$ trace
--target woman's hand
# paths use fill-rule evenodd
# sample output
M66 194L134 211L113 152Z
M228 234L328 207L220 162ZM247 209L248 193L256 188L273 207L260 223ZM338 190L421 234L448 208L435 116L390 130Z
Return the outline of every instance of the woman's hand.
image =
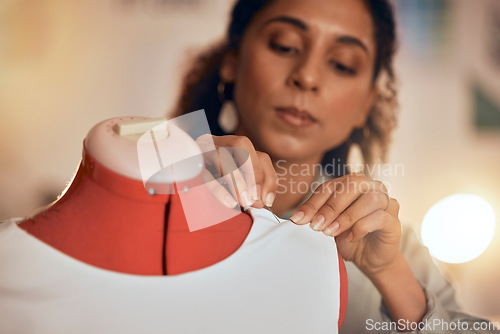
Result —
M363 175L357 174L350 174L343 177L326 182L318 187L310 198L298 208L290 219L297 224L309 224L314 230L321 231L326 235L335 237L339 252L344 259L355 263L359 269L372 278L396 265L400 257L399 244L401 233L401 225L398 218L399 208L398 202L388 196L386 187L379 181L374 181Z
M205 167L204 180L211 194L228 207L233 208L238 204L243 207L252 206L260 209L265 205L272 206L277 189L277 176L269 155L263 152L256 151L252 143L247 137L230 135L222 136L204 135L195 140L204 154Z

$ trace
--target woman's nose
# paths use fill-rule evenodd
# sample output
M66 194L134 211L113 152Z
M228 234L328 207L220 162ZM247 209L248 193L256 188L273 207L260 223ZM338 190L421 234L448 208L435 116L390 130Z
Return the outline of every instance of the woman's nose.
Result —
M318 92L320 85L320 76L318 62L317 60L310 56L305 59L299 63L297 65L292 72L289 79L289 83L300 90L307 91Z

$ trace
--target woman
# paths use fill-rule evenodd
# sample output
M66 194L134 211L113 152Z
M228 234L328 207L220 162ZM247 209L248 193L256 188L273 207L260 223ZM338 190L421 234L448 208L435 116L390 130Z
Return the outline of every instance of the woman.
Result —
M199 57L185 79L185 85L175 116L205 108L217 147L244 147L251 155L257 187L247 187L242 181L237 187L245 189L237 199L241 205L272 206L274 212L299 224L309 224L312 228L336 239L338 249L343 258L353 263L349 268L349 304L343 330L350 333L384 329L379 321L392 321L398 323L398 329L413 329L420 321L472 321L479 320L457 312L452 289L433 266L428 254L422 247L418 252L418 260L426 259L414 275L402 251L420 247L412 235L401 237L401 225L398 218L399 206L396 200L389 197L384 185L363 175L343 174L343 168L333 168L338 172L328 179L317 166L345 165L350 146L355 142L360 144L365 160L371 163L384 156L395 121L392 61L395 50L395 25L391 6L384 0L239 0L234 8L226 39ZM228 100L234 102L238 118L235 129L223 131L217 122L221 107ZM297 191L290 185L307 184L309 189L318 180L322 182L313 194Z

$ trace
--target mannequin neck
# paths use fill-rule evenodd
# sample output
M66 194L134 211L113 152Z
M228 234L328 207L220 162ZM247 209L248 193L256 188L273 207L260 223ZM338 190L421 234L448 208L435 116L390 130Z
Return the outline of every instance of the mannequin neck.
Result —
M146 191L142 182L125 177L108 169L98 162L84 149L84 155L77 172L69 187L57 201L44 211L21 223L19 226L34 236L64 253L89 264L102 268L118 272L143 275L154 275L177 274L202 268L218 262L230 255L242 244L250 229L252 222L248 214L232 211L232 218L221 223L191 232L182 208L181 195L176 189L185 189L185 185L171 185L171 194L151 195ZM198 204L206 210L211 207L218 212L222 210L231 210L218 203L214 206L213 198L208 194L198 192Z

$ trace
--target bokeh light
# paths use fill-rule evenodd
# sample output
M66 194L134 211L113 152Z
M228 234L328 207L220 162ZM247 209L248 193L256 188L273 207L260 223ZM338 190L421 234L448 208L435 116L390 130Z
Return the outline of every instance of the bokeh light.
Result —
M421 231L422 240L424 244L429 250L433 257L443 262L450 263L462 263L470 261L482 254L488 247L493 237L495 229L495 216L493 208L485 199L473 194L457 194L445 198L433 205L426 214L422 222Z

